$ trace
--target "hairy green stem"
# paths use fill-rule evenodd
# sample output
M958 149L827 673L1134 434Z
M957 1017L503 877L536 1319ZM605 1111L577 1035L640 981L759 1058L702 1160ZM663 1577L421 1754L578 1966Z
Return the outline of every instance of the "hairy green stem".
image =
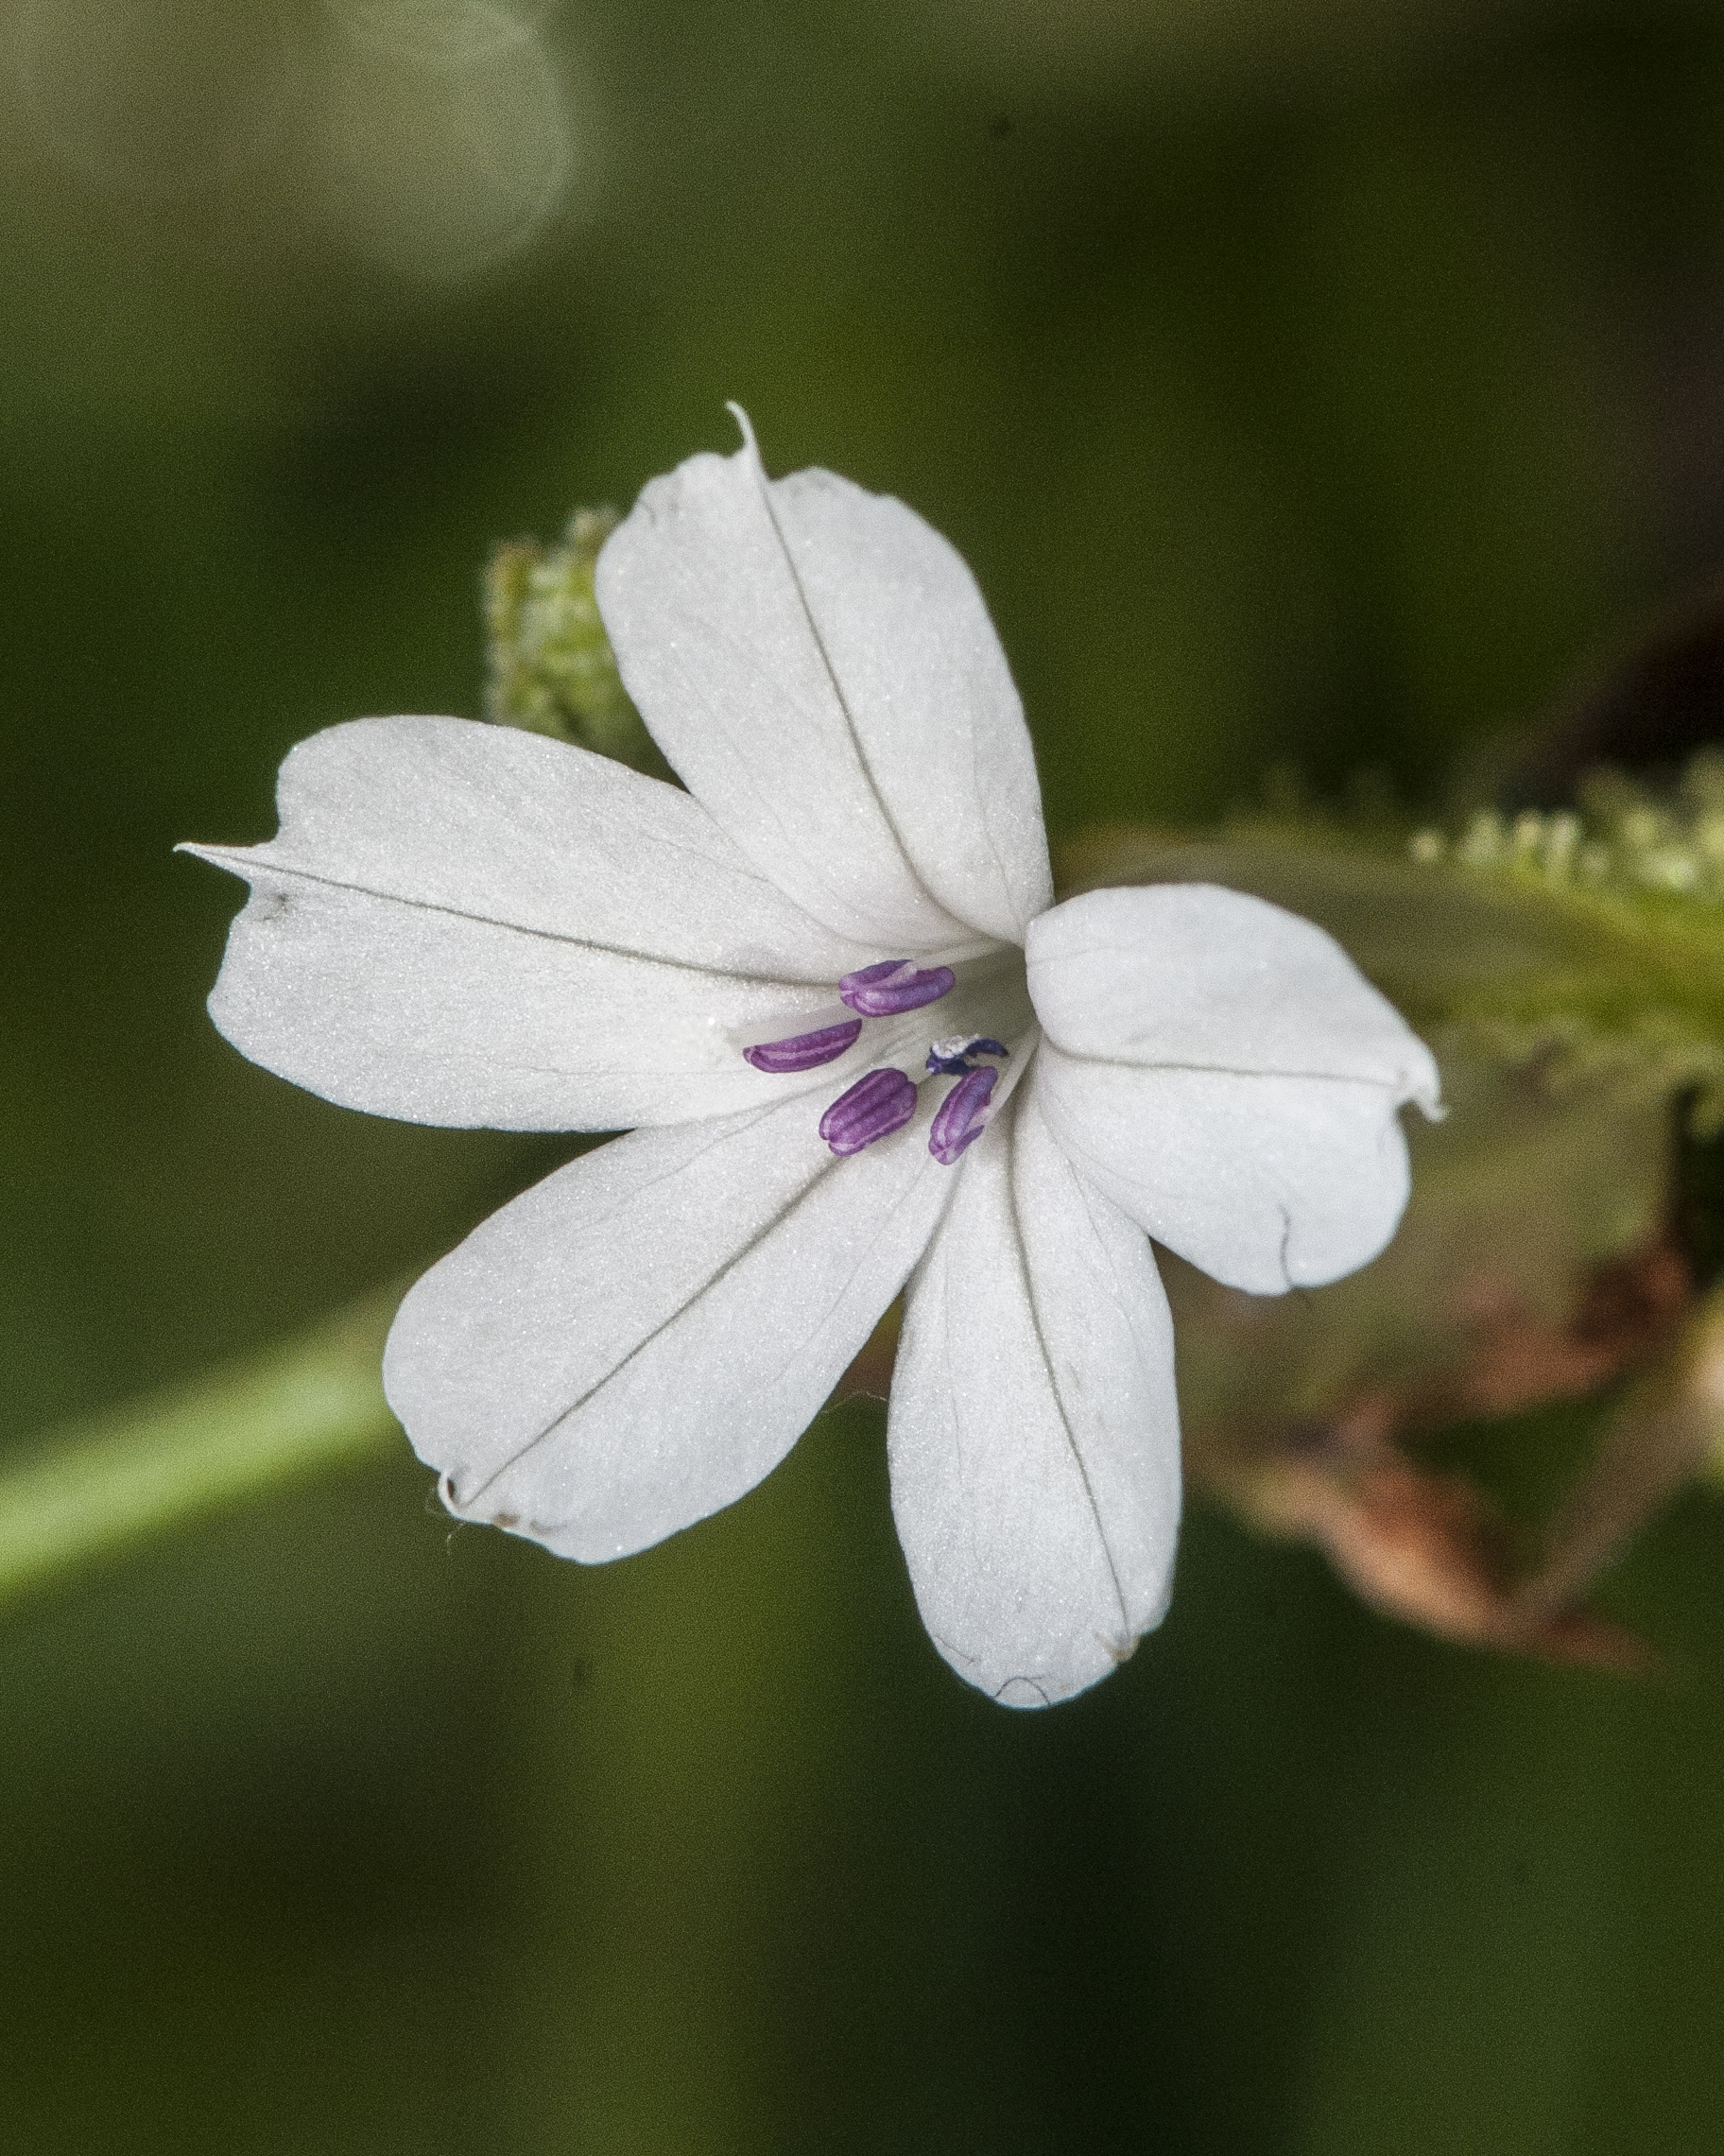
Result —
M383 1396L379 1373L381 1349L401 1293L399 1285L368 1296L308 1332L177 1390L129 1404L52 1434L0 1472L0 1604L161 1532L335 1465L380 1454L399 1430Z

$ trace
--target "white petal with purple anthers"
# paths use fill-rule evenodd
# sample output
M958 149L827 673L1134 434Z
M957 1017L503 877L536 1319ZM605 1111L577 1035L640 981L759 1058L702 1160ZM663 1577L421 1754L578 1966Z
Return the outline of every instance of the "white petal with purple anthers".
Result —
M954 1173L957 1191L911 1285L891 1399L888 1433L894 1511L921 1611L932 1638L957 1671L1007 1704L1034 1707L1065 1698L1104 1677L1164 1613L1180 1514L1179 1440L1170 1316L1147 1243L1139 1231L1079 1176L1050 1134L1026 1087Z
M235 922L211 1008L219 1028L251 1059L341 1104L422 1122L522 1129L596 1129L681 1120L782 1098L786 1085L824 1084L832 1072L787 1078L750 1069L734 1036L763 1023L791 1032L797 1013L830 1008L833 981L872 955L812 923L754 871L689 796L584 750L511 730L428 716L355 722L311 737L287 757L279 783L282 834L264 847L192 849L251 881L253 899Z
M440 1471L451 1509L533 1538L560 1554L596 1562L639 1549L733 1501L776 1465L818 1410L915 1263L953 1186L927 1151L925 1128L911 1128L849 1160L835 1160L800 1098L769 1111L620 1138L564 1167L488 1220L409 1292L390 1335L384 1369L387 1394L421 1457Z
M698 456L649 486L600 555L595 588L626 684L671 765L753 863L827 926L909 957L990 938L1014 941L1051 895L1034 762L1015 690L974 580L953 549L907 509L819 472L768 483L750 440L733 457Z

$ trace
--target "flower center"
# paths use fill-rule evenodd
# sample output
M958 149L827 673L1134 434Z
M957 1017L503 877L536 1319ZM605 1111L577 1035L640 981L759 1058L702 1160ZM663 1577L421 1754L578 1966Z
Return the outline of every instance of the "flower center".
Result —
M1000 1068L1013 1049L993 1034L964 1030L931 1039L902 1024L891 1026L886 1060L854 1081L826 1109L818 1128L834 1153L845 1158L905 1127L918 1112L920 1085L936 1077L957 1079L934 1114L928 1149L942 1165L952 1165L981 1134L991 1114ZM837 986L841 1009L815 1013L816 1023L794 1034L744 1046L741 1053L754 1068L772 1074L798 1074L837 1060L857 1044L866 1022L900 1020L923 1008L954 997L952 1015L982 1016L979 1004L1023 1024L1001 1026L1002 1033L1027 1033L1031 1020L1020 967L1002 950L958 969L943 965L919 968L910 960L888 959L846 975Z

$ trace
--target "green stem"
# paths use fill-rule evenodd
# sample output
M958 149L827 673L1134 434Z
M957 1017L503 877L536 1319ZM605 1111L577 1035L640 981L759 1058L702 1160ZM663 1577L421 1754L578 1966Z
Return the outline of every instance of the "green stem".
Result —
M384 1398L378 1371L382 1346L402 1290L397 1285L367 1297L305 1334L167 1394L133 1403L53 1434L24 1458L0 1470L0 1604L81 1566L123 1551L147 1538L334 1465L381 1453L398 1433Z

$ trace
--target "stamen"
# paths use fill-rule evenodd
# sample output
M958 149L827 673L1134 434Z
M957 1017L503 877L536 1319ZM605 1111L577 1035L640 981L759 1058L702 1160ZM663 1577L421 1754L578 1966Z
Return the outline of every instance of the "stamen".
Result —
M847 1052L859 1037L862 1022L858 1017L777 1041L758 1044L742 1049L745 1060L757 1069L773 1074L794 1073L811 1069L831 1061Z
M957 985L953 970L943 966L920 971L908 960L885 960L848 974L837 983L840 1002L866 1016L891 1016L939 1001Z
M915 1085L901 1069L887 1067L871 1071L853 1084L832 1104L821 1118L818 1130L836 1155L843 1157L857 1153L869 1145L894 1132L913 1118L919 1101Z
M952 1090L934 1117L929 1138L929 1150L942 1165L952 1165L982 1131L987 1123L989 1101L1000 1073L990 1065L971 1069Z

